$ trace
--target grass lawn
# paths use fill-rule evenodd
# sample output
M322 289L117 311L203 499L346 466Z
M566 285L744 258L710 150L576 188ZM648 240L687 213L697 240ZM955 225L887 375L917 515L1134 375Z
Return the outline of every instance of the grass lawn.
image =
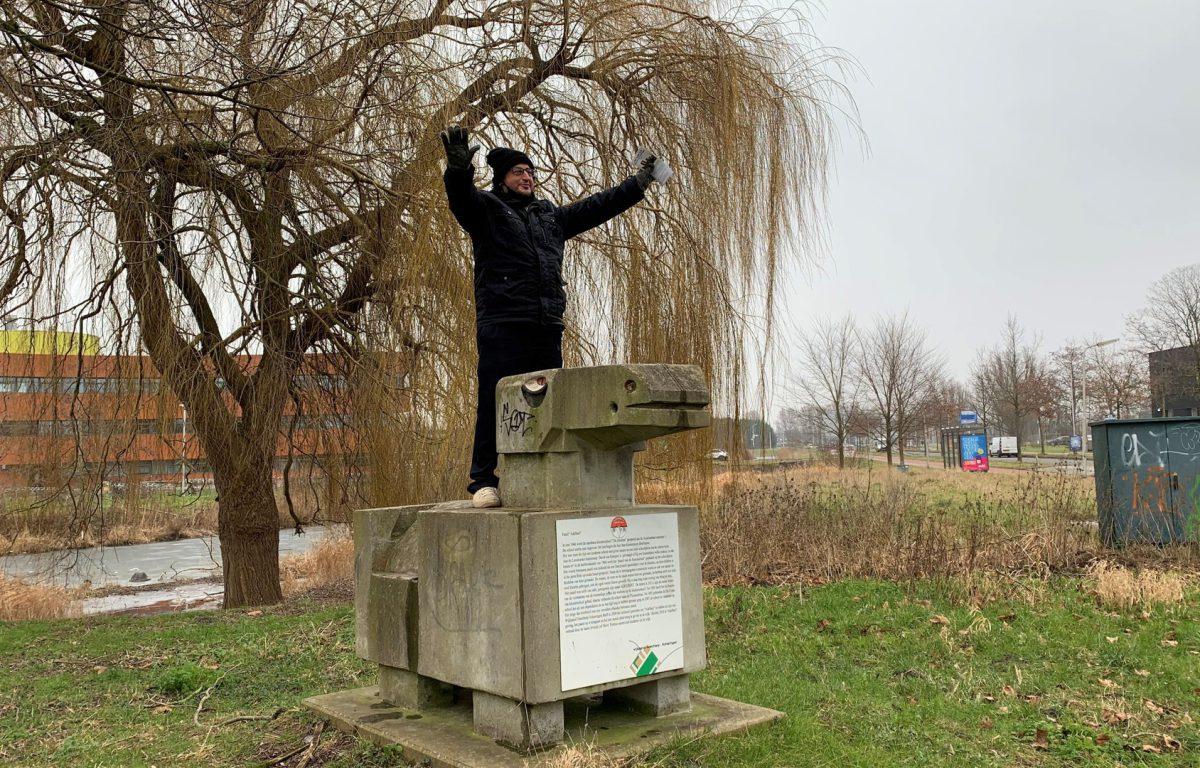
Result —
M751 587L711 590L707 604L710 668L693 681L698 690L784 710L786 720L743 736L681 744L652 756L660 768L795 766L1197 765L1200 758L1200 605L1193 590L1186 604L1167 609L1112 611L1100 607L1078 580L1065 578L1010 587L1014 597L990 602L979 611L946 596L956 590L852 580L811 589ZM0 765L89 766L264 765L303 746L318 724L297 706L304 696L372 683L373 671L353 656L353 609L346 603L304 600L260 612L235 611L0 624ZM308 766L404 766L398 754L326 733Z

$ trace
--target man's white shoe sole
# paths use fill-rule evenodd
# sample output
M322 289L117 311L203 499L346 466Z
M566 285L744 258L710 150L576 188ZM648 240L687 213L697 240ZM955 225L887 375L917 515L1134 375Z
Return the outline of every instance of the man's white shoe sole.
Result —
M480 491L473 495L472 500L472 506L479 509L496 508L502 506L501 500L496 492L487 493Z

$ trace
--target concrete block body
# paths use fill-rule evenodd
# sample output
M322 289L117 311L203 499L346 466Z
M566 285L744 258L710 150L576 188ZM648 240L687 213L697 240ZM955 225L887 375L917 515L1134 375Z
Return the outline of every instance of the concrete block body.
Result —
M688 675L679 675L630 686L609 690L604 695L605 701L614 703L629 710L655 717L664 717L691 709L690 683Z
M639 505L605 510L478 510L431 508L419 512L421 555L419 590L422 627L417 670L420 674L470 689L535 704L698 671L706 666L699 548L698 511L691 506ZM630 679L566 690L561 685L556 521L565 518L623 516L627 518L665 512L677 515L679 534L680 591L684 637L683 668L644 678Z
M415 665L416 638L418 631L416 608L417 550L416 531L413 527L418 512L433 505L418 505L402 507L356 510L353 520L356 588L355 593L356 653L360 658L402 668Z
M473 719L475 732L485 735L504 745L523 750L531 750L553 745L562 740L564 729L563 704L559 701L542 704L532 704L494 695L477 690L473 695Z
M637 505L607 510L571 511L538 511L522 516L522 569L525 599L524 609L526 676L525 699L531 701L543 701L596 692L629 685L643 680L682 675L704 669L707 660L704 635L702 582L700 568L698 510L693 507L666 505ZM627 518L664 512L677 514L679 536L680 594L682 608L684 665L682 669L661 673L650 678L635 678L563 691L560 683L560 633L557 556L556 545L556 521L563 518L590 517L610 517L619 514Z
M418 710L451 705L453 698L453 691L452 687L438 681L422 676L410 671L381 664L379 668L379 686L380 696L384 701L396 706Z

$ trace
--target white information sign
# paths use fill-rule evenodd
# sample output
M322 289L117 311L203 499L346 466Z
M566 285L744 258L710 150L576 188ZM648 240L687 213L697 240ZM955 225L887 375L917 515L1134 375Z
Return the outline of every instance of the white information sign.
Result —
M683 668L684 658L680 579L678 519L676 513L655 513L637 515L556 520L560 633L561 687L565 691Z

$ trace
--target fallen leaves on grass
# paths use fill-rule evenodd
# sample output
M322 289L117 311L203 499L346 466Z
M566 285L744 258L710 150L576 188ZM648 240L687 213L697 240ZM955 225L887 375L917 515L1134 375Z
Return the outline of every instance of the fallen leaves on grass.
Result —
M1104 708L1102 711L1102 718L1108 725L1116 725L1127 722L1130 718L1129 714L1121 711Z
M1036 731L1033 745L1035 749L1044 750L1049 750L1048 734L1047 730L1039 727Z

